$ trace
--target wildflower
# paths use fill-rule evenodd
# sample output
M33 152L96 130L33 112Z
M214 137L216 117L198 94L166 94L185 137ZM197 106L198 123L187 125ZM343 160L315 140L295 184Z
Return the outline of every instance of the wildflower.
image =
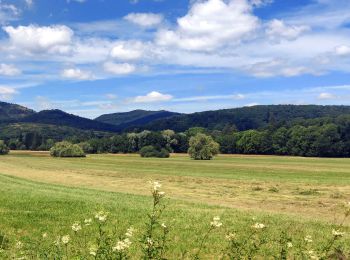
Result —
M341 237L345 235L345 232L342 232L338 230L333 229L332 232L333 236L336 237Z
M318 260L319 258L316 253L312 250L310 250L309 252L308 250L308 254L310 258L311 259Z
M165 196L165 192L161 191L163 192L158 192L158 194L160 197L164 197Z
M221 227L222 225L222 223L220 221L220 217L216 216L217 217L214 217L212 222L210 223L212 227L217 228Z
M49 236L48 235L46 232L42 234L42 238L45 239Z
M252 227L255 229L264 229L266 226L264 224L260 223L255 223Z
M16 243L16 247L17 249L21 249L23 247L23 243L20 241L19 241Z
M85 219L84 222L85 226L90 226L92 222L92 220L90 217L89 219Z
M167 227L165 223L162 223L161 226L163 229L167 229Z
M312 243L313 241L311 236L309 235L308 235L303 239L308 243Z
M101 211L99 212L95 215L95 218L99 221L103 223L104 222L106 222L108 213L106 212Z
M146 240L148 247L151 247L153 244L153 240L152 239L148 237Z
M62 243L66 245L67 244L68 244L70 240L70 236L68 235L66 235L61 238Z
M157 181L153 181L155 182L151 182L149 183L153 186L152 187L153 192L158 192L162 185Z
M54 240L54 245L57 246L59 246L61 240L60 236L57 236L55 242Z
M74 232L77 232L81 230L82 228L79 222L75 222L72 226L73 227L71 227Z
M113 252L118 251L118 252L127 250L130 246L131 245L131 241L127 238L121 241L118 241L115 247L112 248Z
M230 241L231 241L235 240L236 236L236 234L232 233L230 233L226 235L226 239Z
M133 227L129 227L131 228L127 229L127 232L125 234L126 237L132 237L133 236L134 228Z
M98 247L95 245L91 245L93 246L90 246L89 250L89 254L93 256L96 256L97 255Z
M288 248L292 248L293 246L294 245L290 242L288 242L287 245Z

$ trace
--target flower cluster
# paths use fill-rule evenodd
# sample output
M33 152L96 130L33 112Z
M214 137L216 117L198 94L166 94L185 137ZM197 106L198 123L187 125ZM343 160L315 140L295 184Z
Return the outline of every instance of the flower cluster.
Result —
M106 222L108 214L107 212L101 211L97 213L96 212L95 219L96 219L100 222L102 223Z
M313 241L311 236L309 235L308 235L303 239L308 243L312 243Z
M73 227L71 227L74 232L77 232L81 230L82 228L80 224L80 222L76 222L71 226Z
M217 217L214 217L210 224L212 226L210 227L216 228L220 228L222 226L222 222L220 221L220 217L216 216Z
M338 230L333 229L332 231L332 235L337 238L338 237L343 237L345 234L345 232L342 232Z
M252 228L257 229L263 229L267 227L263 224L261 223L260 223L255 223L252 227Z

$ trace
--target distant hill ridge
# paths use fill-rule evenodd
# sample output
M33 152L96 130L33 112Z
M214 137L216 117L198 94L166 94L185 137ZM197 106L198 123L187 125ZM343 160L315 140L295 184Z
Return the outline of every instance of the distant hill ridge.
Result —
M221 130L228 125L235 125L239 130L256 129L265 127L272 123L276 124L290 122L299 118L310 119L324 117L335 117L345 114L350 114L350 106L330 106L308 105L266 105L209 111L200 112L189 114L183 114L166 111L155 111L137 110L121 113L115 113L102 115L94 120L89 119L70 114L57 109L49 110L38 112L19 105L4 102L0 102L0 123L2 126L11 124L28 123L32 124L64 126L84 130L112 132L151 130L158 131L166 129L172 129L178 132L182 132L192 127L204 127L212 130L216 129Z

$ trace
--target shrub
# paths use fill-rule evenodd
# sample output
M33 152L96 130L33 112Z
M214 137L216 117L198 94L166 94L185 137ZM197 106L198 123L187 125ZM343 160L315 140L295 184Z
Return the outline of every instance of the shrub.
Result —
M5 143L3 143L5 142L0 140L0 155L5 155L9 153L9 149Z
M168 153L170 152L165 149L157 149L153 146L144 146L140 151L140 153L141 157L150 158L150 157L163 158L169 158L170 154Z
M209 136L200 133L190 139L189 144L189 148L188 152L191 158L197 160L209 160L213 158L214 156L218 154L219 150L219 144L214 141L211 136Z
M56 157L85 157L85 154L81 147L78 145L69 143L69 142L64 141L62 142L56 143L50 150L50 152L51 156Z
M88 154L93 153L93 147L87 142L82 142L78 144L82 150L83 150L85 154Z

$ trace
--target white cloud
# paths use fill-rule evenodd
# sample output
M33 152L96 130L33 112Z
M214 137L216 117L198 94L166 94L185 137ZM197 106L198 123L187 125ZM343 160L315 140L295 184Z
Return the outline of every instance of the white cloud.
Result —
M261 7L267 5L272 4L274 0L250 0L250 2L253 6L257 7Z
M84 80L90 80L94 79L94 78L93 74L89 71L83 71L79 69L75 68L70 68L72 69L66 69L62 71L62 77L69 79Z
M318 99L323 100L328 100L337 98L335 95L327 92L322 92L324 93L320 93L318 97Z
M276 41L280 41L281 39L290 40L294 40L298 38L301 34L310 30L310 27L303 25L299 26L293 25L286 25L284 21L276 19L270 21L267 25L266 33L271 40Z
M342 46L337 46L335 49L335 51L336 55L341 56L346 56L350 55L350 44L349 46L345 45L340 45Z
M104 63L104 69L106 72L118 75L124 75L132 73L136 71L136 67L134 65L127 63L121 63L108 62Z
M157 36L157 43L166 46L176 46L186 50L208 51L216 49L223 46L235 44L240 42L247 37L252 35L252 32L258 27L259 23L258 18L252 14L252 6L245 0L231 0L227 2L222 0L210 0L195 2L186 15L177 20L177 30L160 30Z
M131 13L124 17L125 21L126 20L137 25L144 27L152 27L160 24L163 20L163 16L159 14L149 13Z
M2 3L0 0L0 24L5 23L3 22L11 21L17 19L21 12L20 11L15 5Z
M28 7L32 7L33 3L34 5L34 0L25 0L25 4L26 3Z
M67 47L71 44L73 35L73 31L69 27L62 25L57 25L40 27L35 25L30 25L28 26L20 26L16 27L8 26L3 27L3 30L8 34L10 42L14 48L23 51L30 53L51 52L63 53L67 52Z
M141 58L143 54L143 45L141 42L137 41L138 42L119 42L115 45L111 51L111 57L116 59L125 60L135 60Z
M0 66L0 75L7 76L16 76L21 74L22 73L20 69L19 69L15 66L14 65L1 63Z
M12 99L14 95L18 93L14 88L8 86L0 85L0 98L6 100L10 100Z
M155 91L153 91L144 96L139 96L135 97L132 101L135 103L145 103L160 102L172 100L173 96L167 94L163 94L159 92Z

